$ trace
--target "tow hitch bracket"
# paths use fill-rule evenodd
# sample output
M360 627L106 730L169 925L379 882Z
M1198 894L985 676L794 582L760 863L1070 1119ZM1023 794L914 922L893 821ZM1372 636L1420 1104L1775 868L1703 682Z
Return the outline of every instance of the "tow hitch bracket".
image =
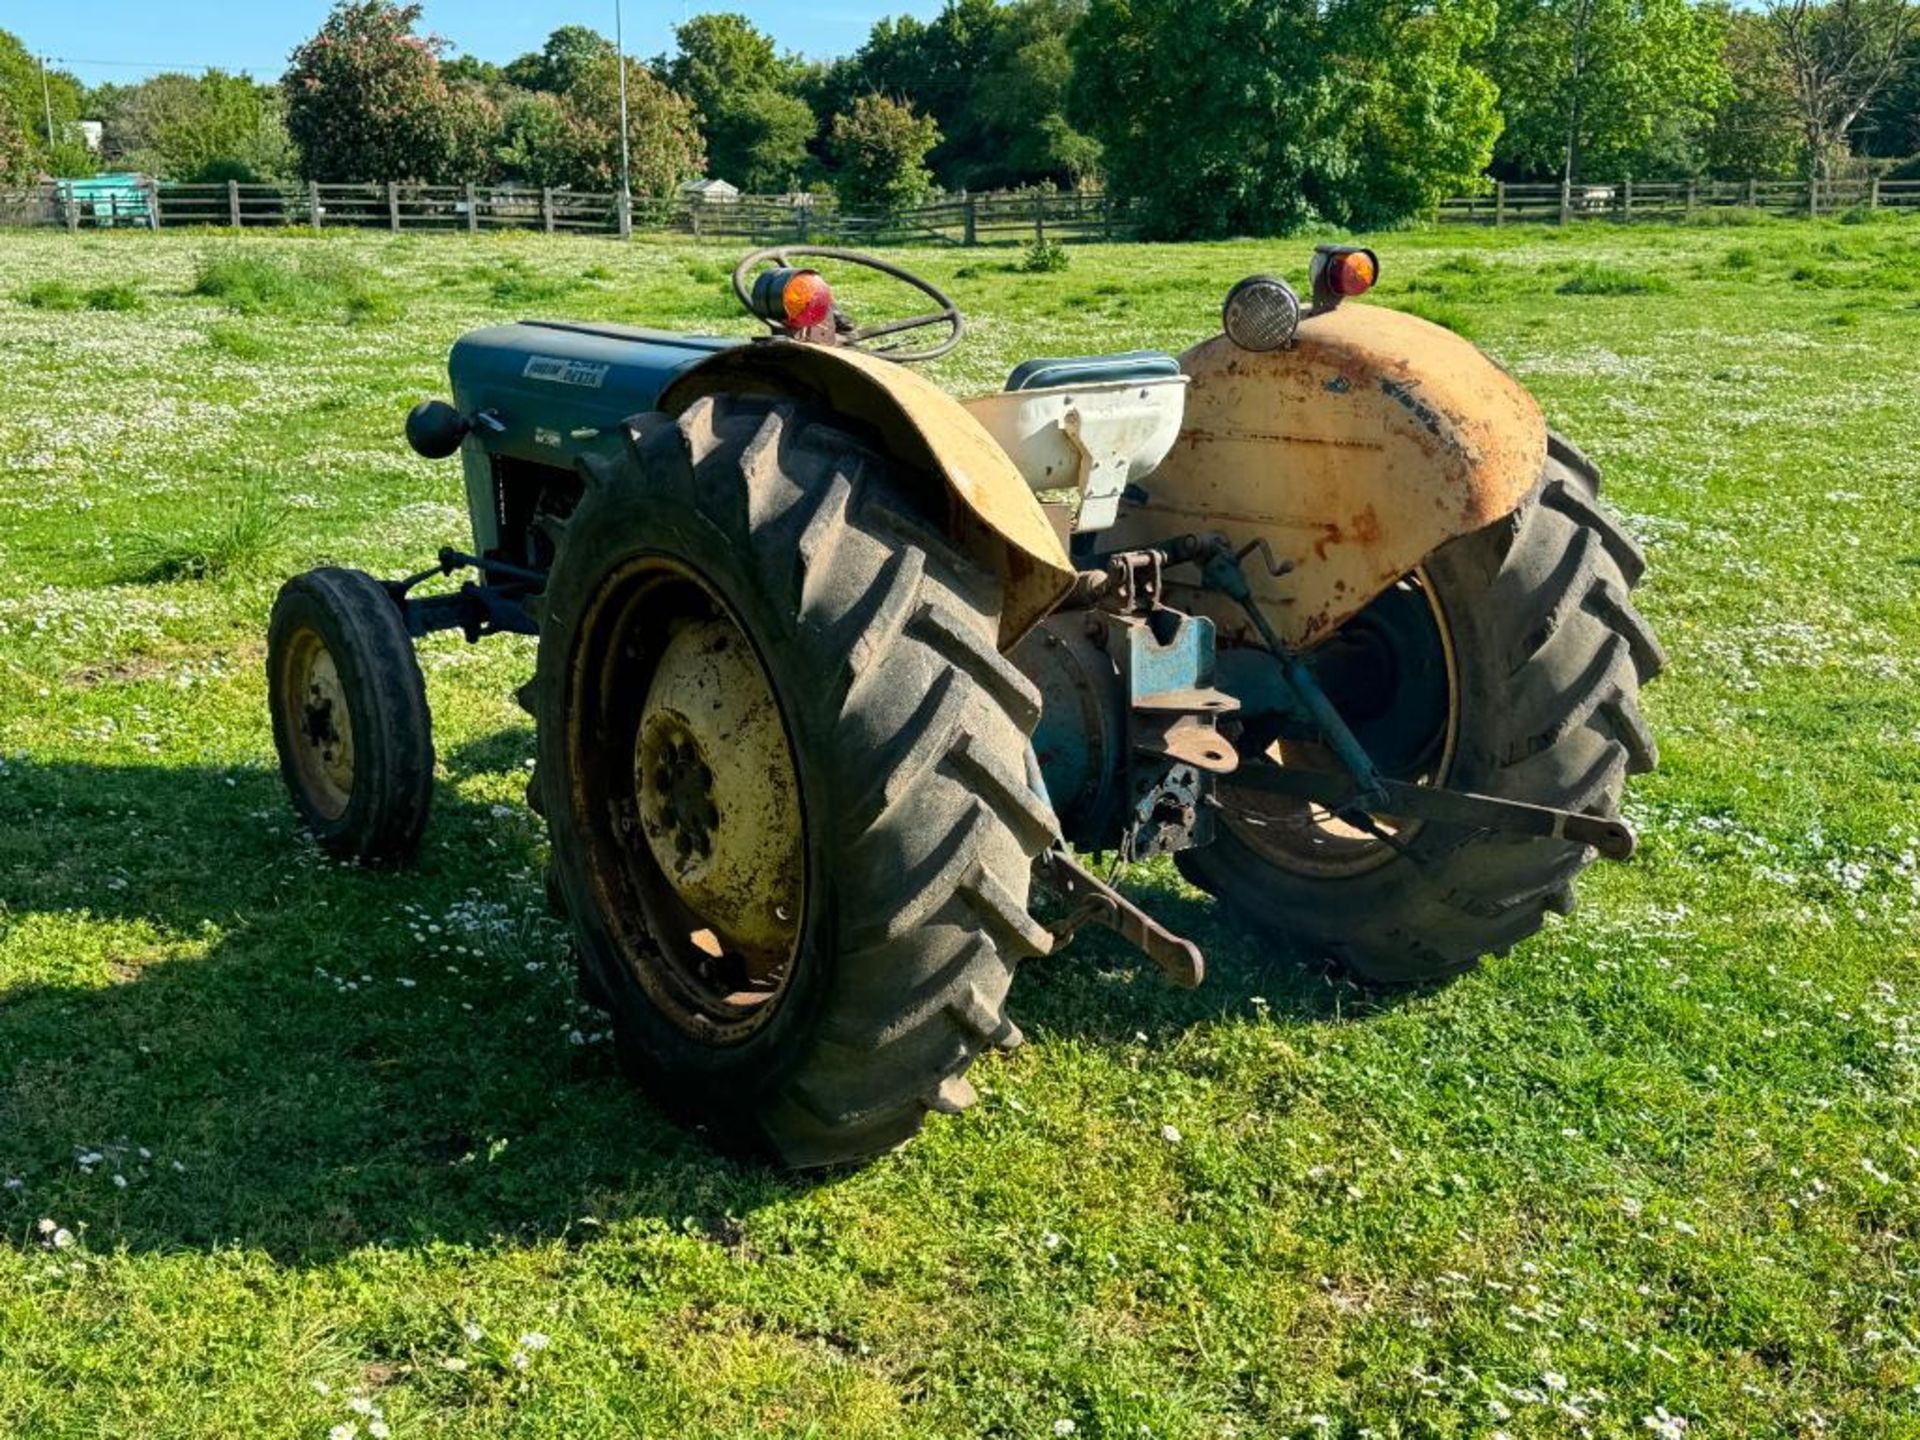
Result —
M1065 916L1048 927L1061 942L1089 923L1110 929L1146 954L1174 984L1190 989L1202 984L1205 972L1204 954L1194 942L1174 934L1079 864L1064 848L1057 847L1040 857L1035 875L1071 908Z

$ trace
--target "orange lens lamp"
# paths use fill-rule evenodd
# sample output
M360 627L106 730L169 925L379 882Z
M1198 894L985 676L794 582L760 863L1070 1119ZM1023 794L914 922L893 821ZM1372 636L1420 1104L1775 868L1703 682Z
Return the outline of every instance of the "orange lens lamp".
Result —
M1343 300L1365 294L1376 285L1379 275L1379 262L1374 252L1363 247L1323 245L1316 248L1311 270L1313 294L1317 309L1333 309Z
M803 269L781 268L764 272L755 280L752 295L754 313L783 330L796 333L808 331L830 323L834 312L834 297L830 286L818 272Z

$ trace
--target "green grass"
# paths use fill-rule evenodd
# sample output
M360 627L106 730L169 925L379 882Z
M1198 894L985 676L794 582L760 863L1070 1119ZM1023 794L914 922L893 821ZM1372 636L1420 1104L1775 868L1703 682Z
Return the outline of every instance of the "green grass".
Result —
M1609 495L1653 561L1642 604L1673 656L1648 702L1664 765L1631 792L1641 855L1589 875L1578 914L1444 992L1376 998L1246 939L1163 866L1133 872L1132 891L1210 951L1208 985L1180 993L1100 935L1022 972L1011 1006L1032 1044L974 1068L984 1103L862 1172L800 1182L720 1159L621 1083L598 1015L580 1009L541 893L542 831L521 800L533 742L510 694L532 664L524 641L423 645L440 761L435 819L418 869L381 877L325 864L290 822L262 706L262 631L280 574L329 561L402 575L463 536L459 470L414 458L399 438L407 407L445 389L445 351L462 331L531 311L742 334L720 249L559 239L5 234L0 254L0 1234L0 1436L314 1438L378 1412L394 1436L632 1437L1075 1437L1649 1436L1668 1414L1697 1436L1920 1436L1920 659L1919 223L1415 232L1377 237L1384 304L1427 307L1470 330L1607 469ZM998 386L1018 359L1201 340L1232 280L1267 269L1304 281L1308 242L1074 249L1065 274L1015 274L1019 252L903 251L976 321L935 377L960 391ZM274 520L227 565L144 567L143 535L178 556L213 549L263 476ZM124 284L146 299L142 314L31 299ZM1791 276L1860 277L1844 294Z

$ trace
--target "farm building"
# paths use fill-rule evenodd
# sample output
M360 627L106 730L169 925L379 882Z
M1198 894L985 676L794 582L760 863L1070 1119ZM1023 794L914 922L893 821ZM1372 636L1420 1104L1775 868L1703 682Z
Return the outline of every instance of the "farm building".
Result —
M739 188L721 179L709 178L688 182L680 187L680 196L689 202L705 204L724 204L737 202L740 196Z

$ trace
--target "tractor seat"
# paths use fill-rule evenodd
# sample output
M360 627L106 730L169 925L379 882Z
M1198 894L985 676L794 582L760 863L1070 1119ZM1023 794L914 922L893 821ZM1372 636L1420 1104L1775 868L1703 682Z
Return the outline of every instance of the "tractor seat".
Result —
M1011 374L1005 388L1009 392L1056 388L1074 385L1098 385L1177 378L1182 374L1178 361L1171 355L1161 351L1141 350L1106 356L1032 359L1018 366Z

